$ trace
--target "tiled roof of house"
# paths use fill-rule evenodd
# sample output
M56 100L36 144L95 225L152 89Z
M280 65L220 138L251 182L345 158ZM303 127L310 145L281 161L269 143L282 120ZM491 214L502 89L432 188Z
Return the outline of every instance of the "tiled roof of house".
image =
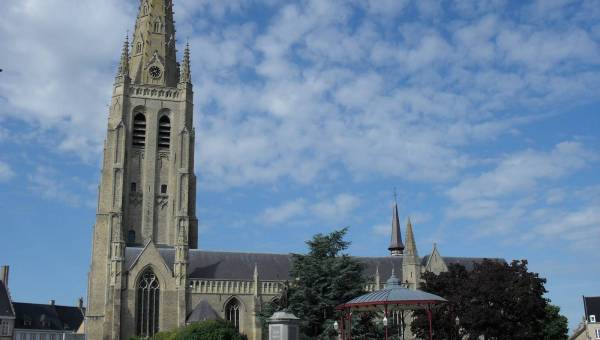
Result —
M14 317L13 308L12 310L10 297L7 288L2 280L0 280L0 317Z
M78 307L68 306L61 306L49 304L43 304L25 303L13 302L16 316L15 324L15 328L26 329L41 329L67 331L77 331L84 319L84 310Z
M589 319L590 314L591 315L595 315L597 322L600 322L600 296L594 297L587 297L583 297L584 302L585 316L588 321Z

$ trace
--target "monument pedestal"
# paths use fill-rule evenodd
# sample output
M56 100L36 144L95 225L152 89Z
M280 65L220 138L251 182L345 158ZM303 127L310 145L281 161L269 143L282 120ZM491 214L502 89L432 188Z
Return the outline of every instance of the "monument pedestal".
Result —
M267 321L269 325L269 340L299 340L299 327L300 319L294 315L285 311L281 311L273 314Z

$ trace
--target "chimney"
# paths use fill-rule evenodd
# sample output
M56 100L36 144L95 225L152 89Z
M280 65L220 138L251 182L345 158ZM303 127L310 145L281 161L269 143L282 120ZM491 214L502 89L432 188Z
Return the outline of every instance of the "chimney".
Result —
M56 300L52 299L49 301L49 305L54 306L55 305L55 301Z
M6 287L8 287L9 273L9 267L8 265L4 265L1 267L0 274L0 281L2 281Z

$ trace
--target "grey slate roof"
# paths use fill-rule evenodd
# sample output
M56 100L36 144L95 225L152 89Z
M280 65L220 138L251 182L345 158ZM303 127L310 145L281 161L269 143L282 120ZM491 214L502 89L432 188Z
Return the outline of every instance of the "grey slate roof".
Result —
M590 314L591 315L595 315L597 322L600 321L600 296L596 297L587 297L583 297L584 302L585 316L588 321L589 319Z
M264 280L290 280L289 272L291 265L291 254L251 253L235 252L204 251L195 249L189 251L188 277L199 279L248 280L253 280L255 263L258 267L259 279ZM387 256L383 257L357 257L365 266L364 275L373 279L377 270L379 271L381 283L389 278L394 268L397 276L402 280L402 256ZM484 258L443 257L447 264L458 263L471 270L474 262L481 262ZM127 247L125 254L126 268L130 268L141 252L143 248L137 247ZM173 270L174 258L175 253L173 248L159 248L158 250L168 266ZM428 256L422 258L422 264L426 265Z
M15 328L26 329L39 329L67 331L76 331L82 323L84 318L84 311L78 307L68 306L62 306L45 304L23 303L15 302L13 304L16 316L15 324Z
M188 316L186 321L189 323L194 322L210 320L216 320L221 318L218 314L206 300L201 300L194 308L192 312Z
M14 315L8 290L3 281L1 279L0 282L0 317L14 317Z

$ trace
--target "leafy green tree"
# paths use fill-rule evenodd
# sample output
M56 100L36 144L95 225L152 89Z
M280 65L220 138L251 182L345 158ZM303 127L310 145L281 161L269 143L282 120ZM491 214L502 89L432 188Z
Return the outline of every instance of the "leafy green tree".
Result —
M546 317L544 321L544 340L566 340L568 337L568 321L566 317L560 314L560 308L554 305L548 304L546 308Z
M247 340L246 336L239 333L230 323L223 320L210 320L208 321L197 322L171 331L158 333L152 337L152 340Z
M548 302L543 296L546 292L544 285L546 281L537 274L528 271L526 260L514 261L510 264L488 260L477 263L471 272L450 265L449 272L436 275L429 273L425 274L423 289L446 298L450 302L434 311L434 333L437 338L461 339L465 336L470 339L477 339L482 335L486 340L507 339L544 339L544 324L547 317L546 307ZM412 326L413 332L424 336L428 330L427 316L422 313L416 313L417 319Z
M290 274L295 281L291 286L288 293L289 305L288 309L302 320L301 327L301 334L308 339L328 338L334 335L332 325L336 316L335 307L363 293L366 281L362 274L363 266L359 261L343 253L348 247L350 243L343 240L348 228L344 228L326 235L318 234L306 242L309 248L308 255L292 254L292 263Z
M468 301L467 285L469 278L469 274L463 266L455 264L448 266L448 271L436 275L430 272L425 273L422 277L424 281L420 289L426 291L434 293L445 298L448 302L437 307L432 310L432 318L436 321L432 323L434 333L436 338L452 340L462 340L465 335L464 330L458 320L459 316L462 316L467 307L465 302ZM416 317L411 326L414 333L420 337L425 339L429 337L429 322L426 312L422 311L416 311L414 315Z

